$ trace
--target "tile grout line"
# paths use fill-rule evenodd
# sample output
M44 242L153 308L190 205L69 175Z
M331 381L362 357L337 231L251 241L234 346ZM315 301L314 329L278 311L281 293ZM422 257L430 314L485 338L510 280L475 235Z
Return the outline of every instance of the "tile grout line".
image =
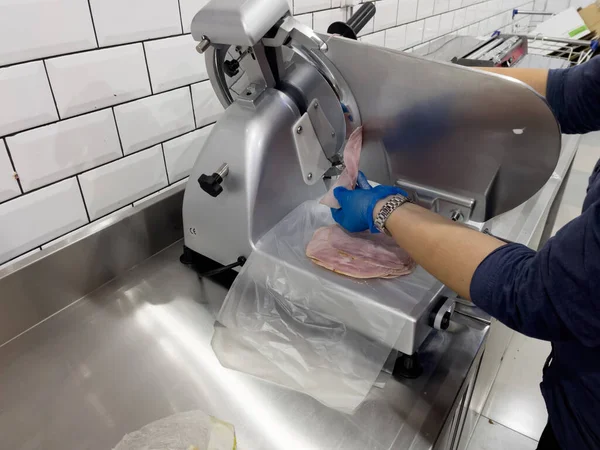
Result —
M49 73L46 65L46 61L42 59L42 63L45 71L46 77L51 94L57 114L58 119L57 122L63 120L59 111L55 94L49 77Z
M151 149L156 146L166 143L211 126L216 123L216 121L205 125L199 128L190 130L186 132L168 139L163 142L159 142L148 147L126 154L125 155L103 163L80 172L69 175L42 186L37 187L26 192L22 190L22 194L0 202L0 206L11 201L22 197L22 196L31 194L43 189L72 178L79 176L97 169L130 157ZM8 143L7 145L7 151L8 149ZM19 182L20 189L21 187Z
M131 44L149 42L178 37L184 35L191 35L191 33L185 33L181 33L168 35L140 40L136 40L115 44L100 46L93 48L51 55L5 64L0 64L0 68L6 68L22 64L60 57L73 55L82 53L86 53L102 49L108 49ZM444 13L465 9L471 6L478 5L486 3L491 0L484 0L447 11ZM329 8L313 11L309 11L297 14L298 15L311 14L318 12L328 11L336 8ZM400 24L397 24L393 27L409 24L426 18L422 18ZM522 6L532 2L528 1L517 6ZM375 30L374 32L363 35L361 37L376 33ZM508 8L507 11L514 9L515 8ZM378 30L377 32L386 30ZM493 15L499 15L500 13Z
M132 206L136 207L134 204L141 201L146 200L147 198L152 196L162 191L165 191L169 189L174 187L177 183L183 180L189 179L189 175L181 179L175 181L162 188L161 188L138 199L133 201L131 204ZM114 213L115 211L112 212Z
M100 48L99 42L98 38L95 24L92 9L91 4L91 0L87 0L92 26L93 29L96 42L97 48Z
M176 0L178 1L178 7L180 22L181 29L182 35L184 32L183 21L183 17L181 11L181 2L180 0Z
M48 126L53 125L83 116L92 114L112 108L115 108L124 105L158 96L175 91L179 89L184 89L192 84L196 84L205 82L209 82L209 80L202 80L202 81L186 84L172 88L166 90L155 94L151 94L128 100L123 102L97 109L92 111L88 111L61 119L53 120L43 124L34 126L13 132L0 137L12 137L17 135L23 133Z
M5 137L11 137L20 133L23 133L35 129L40 128L61 122L67 120L100 111L105 108L95 111L87 112L63 119L60 118L60 114L57 106L56 99L53 92L52 92L53 98L59 119L59 120L38 126L32 127L28 129L22 130L8 135ZM407 47L407 48L412 48L429 43L448 35L456 32L462 29L468 28L469 26L477 24L482 22L487 19L482 19L469 25L464 26L460 28L454 29L451 31L442 35L440 35L426 41L422 41L418 44L412 47ZM115 105L109 106L112 110L113 116L115 123L123 157L128 156L124 154L124 150L117 121L116 122ZM194 118L194 124L197 128L197 121L193 104L193 96L191 92L191 84L188 84L188 87L190 91L191 100L192 104L192 110ZM39 189L46 187L64 180L70 178L70 176L57 181L33 190L27 192L29 193L34 192ZM126 104L135 101L151 97L156 94L153 94L128 101L120 104ZM47 69L45 60L41 59L44 65L44 66L51 91L52 91L52 88L49 78L48 70ZM89 169L80 173L80 174L85 173L96 168L101 166L116 161L114 160L106 163ZM7 144L7 149L13 168L16 172L13 159ZM176 90L185 87L184 85L161 92L164 93ZM383 32L403 25L396 25L394 27L382 30L378 30L377 32ZM146 60L146 64L147 66L151 91L152 93L151 79L150 81L149 67ZM22 194L25 193L21 185L20 180L17 180ZM107 48L116 47L130 44L120 44L118 45L104 47ZM456 11L467 8L473 5L468 6L459 8L451 11ZM144 51L144 55L146 59L145 47L144 43L140 42ZM146 42L148 41L164 39L163 37L159 38L146 40ZM503 14L504 12L493 15L489 18ZM137 153L147 149L141 149L141 150L131 153L132 154ZM180 135L181 136L190 133L195 130L193 130ZM164 142L167 142L180 136L176 136ZM486 2L479 2L472 5L480 4ZM86 53L86 51L82 52L74 52L77 53ZM447 12L444 12L437 15L445 14ZM94 51L98 49L94 49L89 51ZM89 4L89 0L88 1L88 5L91 7ZM173 36L179 36L178 34ZM424 20L423 18L419 20ZM203 80L202 82L207 80ZM198 83L191 83L196 84ZM77 176L77 174L74 175Z
M480 24L484 21L489 19L495 16L490 16L474 22L468 24L452 30L452 31L437 36L431 39L421 41L421 42L410 46L403 49L400 51L406 51L434 41L441 38L445 37L451 34L468 28L471 26ZM510 26L512 24L508 24L499 28L499 30ZM509 11L505 11L497 15L500 15ZM394 28L390 28L383 31L387 31Z
M77 182L84 207L86 214L86 215L88 219L88 223L91 223L92 221L90 217L90 216L85 198L81 185L80 180L78 175L75 176Z
M37 246L16 256L12 257L5 261L1 262L0 263L0 271L2 270L5 265L9 264L22 257L28 253L36 249L40 249L41 251L41 246Z
M164 165L165 172L167 180L167 186L169 186L171 184L167 166L164 146L161 142L161 152Z
M11 67L29 63L75 55L90 53L95 51L111 49L124 46L156 41L169 39L184 36L191 36L191 33L178 33L175 34L141 40L137 40L102 46L86 49L73 51L51 55L47 55L42 57L34 58L16 62L4 64L0 64L0 69L10 68Z
M197 129L198 127L197 122L194 105L193 98L193 94L192 89L190 84L189 86L190 98L192 109L193 116L194 122L194 129Z
M152 82L149 66L147 57L146 52L145 44L141 43L142 48L146 67L147 69L148 80L150 88L150 92L151 92L150 96L154 95L153 83Z
M471 6L480 5L488 2L490 0L485 0L463 7L462 7L436 14L434 14L402 23L386 28L362 35L360 37L364 37L369 36L376 33L383 32L388 30L422 21L424 22L427 19L453 12L456 12L460 10L464 10ZM506 13L511 11L515 8L509 8L496 13L478 20L477 20L462 27L463 28L471 25ZM527 1L518 6L525 5L532 2Z
M123 158L125 156L124 149L122 142L121 135L120 137L120 132L117 121L114 107L111 107L113 117L118 138Z
M15 260L36 249L43 250L42 246L46 245L53 241L60 239L70 234L80 230L85 227L96 221L101 220L101 217L95 220L77 227L52 239L32 248L32 249L26 251L19 255L9 259L1 263L0 262L0 266L10 263Z
M16 180L19 188L21 192L21 194L6 200L0 203L1 204L15 199L18 198L24 194L24 191L21 182L20 178L16 169L12 155L7 141L5 138L1 138L4 142L6 150L6 152L10 162L13 169L14 174L16 174L15 180Z

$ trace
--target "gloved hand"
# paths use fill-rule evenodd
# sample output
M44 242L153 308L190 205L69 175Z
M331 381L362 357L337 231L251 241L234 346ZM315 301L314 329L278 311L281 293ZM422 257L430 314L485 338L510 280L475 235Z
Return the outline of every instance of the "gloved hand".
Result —
M332 216L337 223L350 232L357 232L369 230L373 233L379 232L374 224L373 211L378 201L390 196L399 194L407 196L407 193L398 187L386 186L382 185L372 188L366 181L366 177L360 171L358 179L358 188L352 191L340 186L334 190L334 195L338 201L341 207L340 209L332 209Z

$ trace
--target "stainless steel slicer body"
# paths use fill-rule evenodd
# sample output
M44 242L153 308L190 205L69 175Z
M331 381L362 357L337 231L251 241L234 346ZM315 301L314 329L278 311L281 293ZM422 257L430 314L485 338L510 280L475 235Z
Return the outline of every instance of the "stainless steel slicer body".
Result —
M286 0L211 0L195 17L190 30L206 60L212 87L226 109L207 140L195 164L185 192L183 215L186 249L226 266L256 250L258 240L304 201L317 199L326 192L325 180L341 172L345 139L357 126L365 125L361 168L372 181L403 186L418 203L456 220L484 222L524 202L542 187L554 170L560 151L560 130L545 100L521 82L454 65L427 60L337 36L320 35L293 19ZM389 299L368 298L374 307L390 308L407 322L397 348L408 355L415 352L433 325L441 321L430 317L432 311L450 312L447 289L432 277L430 288L409 312Z

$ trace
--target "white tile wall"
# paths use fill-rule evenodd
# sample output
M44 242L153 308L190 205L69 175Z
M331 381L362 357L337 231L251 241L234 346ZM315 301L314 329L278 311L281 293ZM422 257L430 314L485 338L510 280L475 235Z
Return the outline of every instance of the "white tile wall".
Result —
M420 19L431 16L433 13L435 0L419 0L418 5L417 14L417 18Z
M0 261L6 261L29 251L38 246L87 223L88 222L81 194L76 179L71 178L7 202L0 205Z
M205 142L213 127L208 125L207 127L197 130L180 137L164 143L163 146L167 171L170 183L172 183L188 176L193 168L195 162L203 147Z
M547 0L546 9L547 11L556 13L564 10L568 8L569 8L570 0Z
M90 220L82 207L87 206L92 221L135 202L140 205L155 192L187 176L212 124L222 115L223 109L208 81L204 58L195 51L195 43L189 33L193 16L210 0L0 0L0 264L48 242ZM488 35L496 29L527 31L531 17L511 19L512 8L547 10L549 6L562 7L589 4L592 0L377 0L377 14L358 35L363 42L409 52L429 51L455 35ZM300 23L325 31L331 23L349 16L365 0L288 0ZM35 227L22 227L13 234L3 234L2 212L18 211L8 227L15 227L24 218L36 220ZM59 201L58 214L64 214L64 220L45 223L47 204L52 205ZM85 198L81 196L79 182L85 185Z
M416 20L418 3L418 0L400 0L398 7L397 21L398 25L410 22Z
M438 14L446 12L449 10L449 0L435 0L434 5L434 14Z
M440 16L440 22L439 24L438 35L443 35L451 32L453 28L454 14L455 14L452 10L452 12L445 13Z
M18 183L16 180L14 171L11 163L3 140L0 140L0 202L13 198L21 193L19 187Z
M374 30L377 31L392 27L396 25L397 16L398 12L398 0L381 0L377 2L377 10L375 15Z
M28 191L81 172L122 156L121 150L112 111L109 109L85 115L21 133L6 139L24 191Z
M400 26L385 31L385 47L398 50L399 49L404 49L406 45L406 26Z
M0 0L0 66L7 64L30 60L53 55L89 49L97 47L87 0Z
M33 62L0 69L0 137L17 131L51 122L58 118L47 77L45 71L43 62Z
M134 44L118 47L98 50L50 59L46 63L49 77L60 114L62 118L69 117L131 100L151 94L147 68L145 62L142 44Z
M175 193L185 189L185 186L189 178L185 178L174 183L169 186L158 191L135 202L131 205L135 208L143 208L153 203L156 198L161 196L170 194L171 196Z
M313 28L313 14L309 13L310 14L304 14L295 16L296 20L297 20L301 23L309 27Z
M128 205L103 217L101 223L98 221L90 223L81 227L74 231L68 233L41 246L41 250L45 250L49 248L55 250L61 248L71 242L77 241L90 233L96 232L108 226L111 220L116 221L123 217L123 213L129 209L133 208L133 205Z
M184 33L190 33L190 26L193 19L196 14L203 6L207 4L209 0L179 0L181 11L181 16L183 25L183 29Z
M313 27L315 31L322 33L326 33L328 28L332 23L340 21L344 21L344 15L342 9L338 8L339 9L333 9L317 12L313 14Z
M384 46L385 44L385 39L386 31L382 31L375 33L364 36L360 38L361 41L370 45Z
M0 271L8 267L13 265L18 262L28 258L29 257L41 251L40 247L35 249L31 251L21 255L3 264L0 264Z
M293 14L300 14L308 12L321 10L330 8L331 6L330 0L294 0L294 5Z
M454 17L454 28L461 28L467 24L466 19L466 9L464 8L456 11L455 10Z
M216 121L223 112L224 109L215 94L209 81L193 84L191 88L197 127L201 127Z
M422 42L423 38L424 24L424 20L419 21L410 23L406 25L406 47L411 47Z
M153 91L156 93L208 79L204 55L200 55L195 49L196 43L189 34L176 37L150 41L144 44Z
M440 22L440 15L429 17L425 20L424 29L423 40L428 41L434 39L438 34Z
M154 145L194 129L194 121L189 88L185 87L115 107L115 112L117 123L125 155Z
M114 45L123 43L173 35L181 33L181 23L178 0L89 0L94 19L94 23L100 46Z
M94 220L131 203L168 185L161 145L152 148L121 159L85 173L79 176L82 190L91 220Z

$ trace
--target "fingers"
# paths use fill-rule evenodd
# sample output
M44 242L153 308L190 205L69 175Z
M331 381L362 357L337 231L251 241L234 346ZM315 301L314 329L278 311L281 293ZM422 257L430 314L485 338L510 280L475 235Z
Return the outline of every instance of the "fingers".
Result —
M357 184L358 188L366 190L371 189L372 189L372 187L369 183L367 178L362 171L359 171L357 180Z
M345 116L346 117L347 117L350 122L352 122L354 121L351 112L347 106L343 103L341 103L342 110Z
M348 195L351 191L344 187L336 187L333 192L334 196L336 199L340 204L340 205L347 199Z
M333 217L336 222L340 223L341 219L342 221L342 216L343 214L341 209L337 209L331 208L332 217Z

